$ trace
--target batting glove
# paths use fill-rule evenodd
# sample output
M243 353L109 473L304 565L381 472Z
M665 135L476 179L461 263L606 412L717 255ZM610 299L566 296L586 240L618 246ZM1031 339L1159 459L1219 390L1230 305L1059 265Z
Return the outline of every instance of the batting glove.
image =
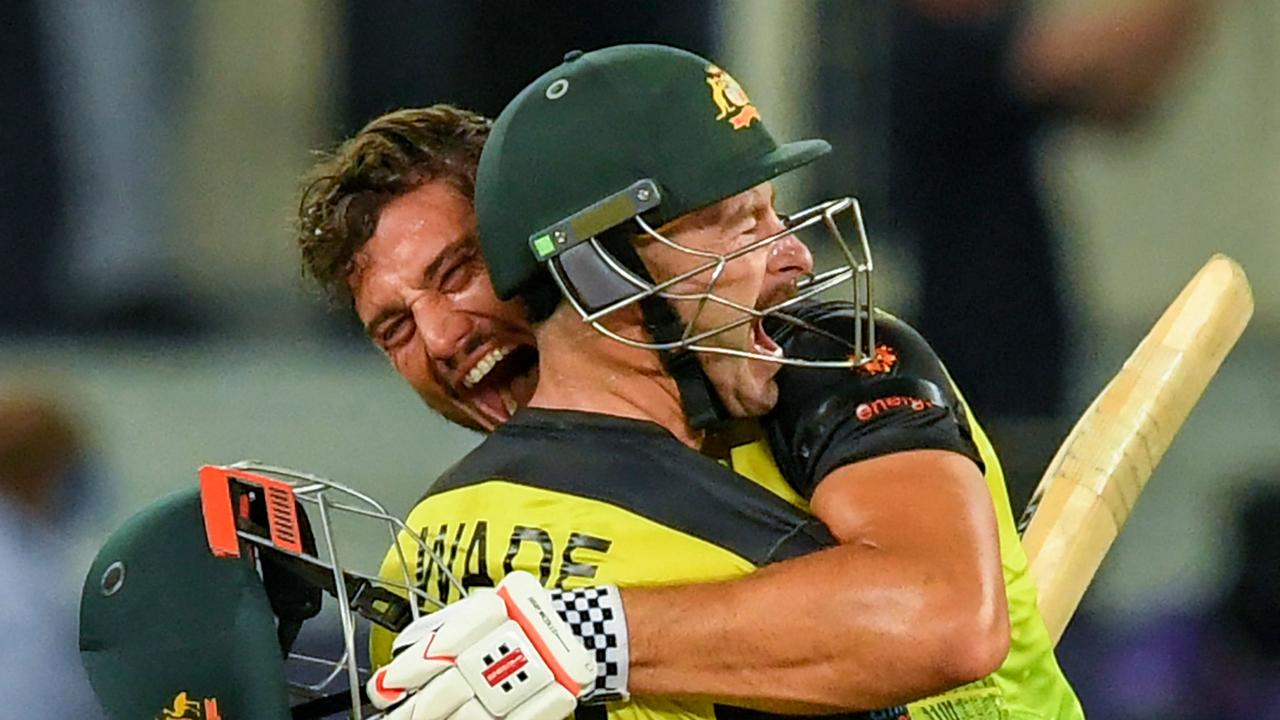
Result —
M385 720L563 720L595 685L597 670L595 659L556 612L549 593L527 572L515 572L505 577L496 589L474 589L466 598L414 622L398 635L393 648L398 654L370 678L366 687L371 703L379 709L389 709Z

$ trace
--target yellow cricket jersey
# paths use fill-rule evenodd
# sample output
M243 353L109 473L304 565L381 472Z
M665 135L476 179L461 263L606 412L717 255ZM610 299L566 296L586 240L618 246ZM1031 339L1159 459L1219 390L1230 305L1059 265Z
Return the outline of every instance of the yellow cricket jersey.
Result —
M888 452L927 447L960 451L982 465L997 515L1012 632L1011 651L1001 668L983 680L903 707L846 715L874 719L961 720L1007 718L1081 718L1082 710L1053 658L1051 642L1036 609L1035 592L1016 531L997 457L979 426L967 421L967 412L928 346L907 326L886 316L882 321L883 371L859 375L841 369L843 388L825 371L780 374L780 409L760 424L763 434L729 446L724 463L693 451L655 424L591 413L525 409L445 474L411 512L406 523L466 585L491 585L512 570L527 570L550 588L572 589L599 584L638 586L713 581L739 577L761 566L819 550L836 542L822 523L809 514L806 497L831 468ZM699 700L634 699L608 704L609 720L732 720L769 715ZM415 584L443 603L459 596L414 539L401 532L398 549L389 552L382 568L383 577L402 578L402 555ZM371 641L374 665L388 661L391 633L375 628ZM835 393L849 403L809 402ZM812 412L797 412L793 399L803 399ZM819 317L826 326L845 318Z

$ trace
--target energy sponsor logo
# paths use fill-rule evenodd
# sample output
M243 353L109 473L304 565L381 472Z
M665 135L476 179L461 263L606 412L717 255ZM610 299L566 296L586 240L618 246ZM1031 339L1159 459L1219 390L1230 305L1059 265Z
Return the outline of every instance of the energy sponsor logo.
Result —
M934 407L934 403L929 400L907 395L896 395L876 399L860 404L855 409L855 417L862 422L867 422L886 412L906 408L916 412L920 412Z

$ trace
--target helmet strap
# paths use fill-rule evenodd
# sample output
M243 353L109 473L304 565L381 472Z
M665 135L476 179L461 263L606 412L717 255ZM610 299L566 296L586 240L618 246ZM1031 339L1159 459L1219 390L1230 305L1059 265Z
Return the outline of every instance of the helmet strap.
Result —
M658 352L666 372L676 381L683 409L690 427L697 430L706 430L728 419L723 403L695 353L686 349ZM646 329L653 341L659 343L677 342L684 336L685 328L677 312L666 299L654 294L641 299L639 303ZM609 231L598 236L601 245L621 263L640 278L652 284L656 283L632 245L629 234L618 231Z

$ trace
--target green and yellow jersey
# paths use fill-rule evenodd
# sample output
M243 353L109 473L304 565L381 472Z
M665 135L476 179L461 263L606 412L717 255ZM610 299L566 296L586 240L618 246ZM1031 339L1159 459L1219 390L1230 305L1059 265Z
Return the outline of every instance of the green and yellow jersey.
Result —
M1079 718L1083 712L1053 657L1051 642L1036 609L1035 592L1015 527L997 457L979 427L973 422L929 346L907 325L886 315L878 321L878 358L860 371L785 368L778 374L780 405L742 440L725 444L722 461L691 450L657 424L592 413L525 408L444 475L411 512L406 522L465 585L489 586L514 569L529 571L549 588L575 589L600 583L624 587L713 581L740 577L766 564L806 554L836 544L826 527L809 512L807 499L823 476L842 465L893 452L930 447L960 452L983 467L997 516L1012 631L1011 651L1001 668L981 681L902 707L856 715L876 719L967 720L971 718ZM768 715L704 701L635 697L608 705L609 720L721 720ZM401 551L417 586L441 602L457 600L458 594L413 538L401 533L400 552L388 552L382 575L401 578ZM803 352L844 353L833 337L782 328L770 331L785 349L805 345ZM838 336L847 336L852 310L840 304L806 306L804 318ZM391 635L375 628L371 646L375 666L388 661Z

